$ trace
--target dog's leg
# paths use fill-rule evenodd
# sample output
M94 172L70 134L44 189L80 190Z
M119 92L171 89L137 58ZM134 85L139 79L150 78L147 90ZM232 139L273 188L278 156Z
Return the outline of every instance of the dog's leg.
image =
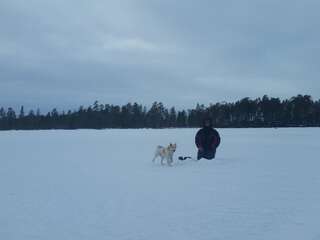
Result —
M156 154L152 160L152 162L155 162L155 160L157 157L157 156Z
M169 157L167 162L169 166L173 166L172 162L173 163L172 155L170 158Z
M161 165L164 165L163 159L164 161L164 157L161 157Z
M157 150L154 155L154 157L152 161L153 162L155 162L156 159L159 155L160 157L159 152L158 150Z

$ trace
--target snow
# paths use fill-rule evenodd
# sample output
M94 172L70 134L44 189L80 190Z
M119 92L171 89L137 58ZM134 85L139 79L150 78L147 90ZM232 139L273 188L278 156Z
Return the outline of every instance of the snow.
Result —
M186 161L180 162L176 159L180 155L195 155L194 136L198 129L132 130L23 131L9 131L0 133L1 158L0 163L0 239L9 240L33 239L50 240L64 239L68 240L97 239L137 240L152 239L195 239L199 240L226 239L261 240L306 239L319 240L320 190L319 128L290 128L286 129L219 129L222 141L215 160ZM151 160L156 146L168 144L175 141L178 146L173 167L161 166L158 160L154 165Z

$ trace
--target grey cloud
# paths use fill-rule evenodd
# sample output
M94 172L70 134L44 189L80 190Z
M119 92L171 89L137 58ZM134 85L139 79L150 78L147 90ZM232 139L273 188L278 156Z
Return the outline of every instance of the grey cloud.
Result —
M76 107L82 104L89 104L96 100L115 104L133 101L149 104L153 101L162 101L169 105L192 107L198 102L207 104L214 101L235 100L246 96L255 97L267 94L286 98L299 93L311 94L318 99L320 90L319 75L320 50L318 44L320 37L318 30L320 3L312 0L302 1L207 1L149 1L145 0L129 1L41 1L3 0L0 5L0 103L4 106L26 104L34 107L49 108L55 106L62 108Z

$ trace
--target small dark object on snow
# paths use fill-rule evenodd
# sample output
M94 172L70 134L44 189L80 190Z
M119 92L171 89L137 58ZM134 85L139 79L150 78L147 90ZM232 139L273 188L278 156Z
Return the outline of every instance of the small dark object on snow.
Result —
M178 159L182 161L186 160L187 159L193 159L191 157L187 156L188 157L179 156Z

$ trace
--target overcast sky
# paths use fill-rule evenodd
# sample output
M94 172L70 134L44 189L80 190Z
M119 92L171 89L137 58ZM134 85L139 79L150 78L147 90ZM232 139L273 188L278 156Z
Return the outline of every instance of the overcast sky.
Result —
M245 97L259 97L265 94L276 97L287 98L299 93L312 95L316 99L320 98L320 1L316 0L226 0L222 1L206 0L197 1L151 0L50 0L0 0L0 106L17 108L21 105L34 108L49 109L56 107L60 110L91 104L96 100L102 103L119 104L136 101L149 106L154 101L163 101L166 105L188 108L194 107L197 102L207 105L211 102L224 101L232 101Z

